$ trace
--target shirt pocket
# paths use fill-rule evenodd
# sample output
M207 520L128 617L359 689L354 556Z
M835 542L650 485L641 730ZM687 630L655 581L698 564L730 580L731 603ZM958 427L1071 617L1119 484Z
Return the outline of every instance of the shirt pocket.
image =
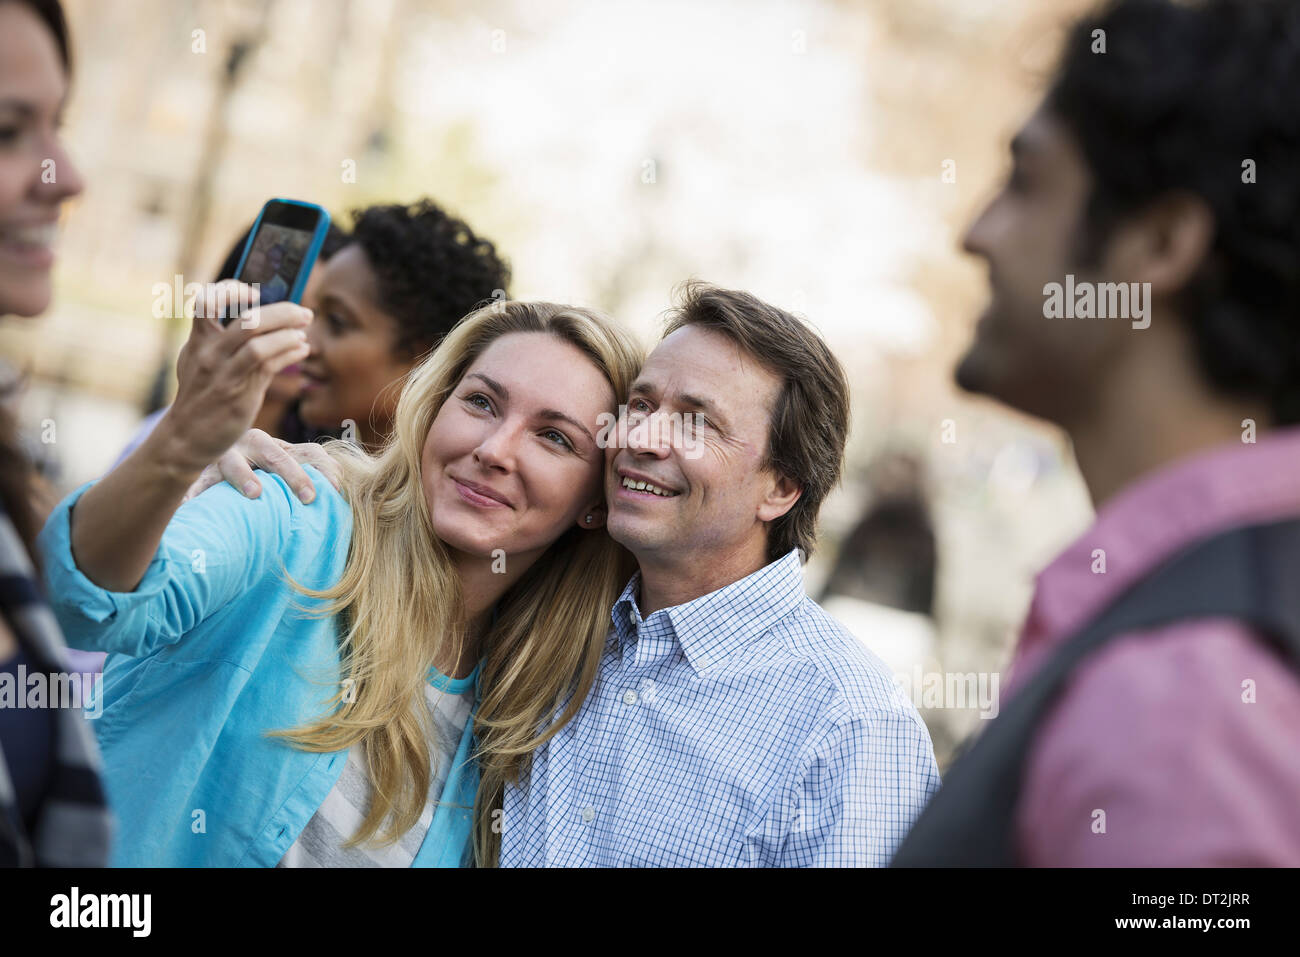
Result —
M702 776L685 779L680 773L658 775L654 787L640 798L617 825L615 837L619 865L635 867L736 867L748 864L746 835L764 815L758 797L745 782L722 776Z

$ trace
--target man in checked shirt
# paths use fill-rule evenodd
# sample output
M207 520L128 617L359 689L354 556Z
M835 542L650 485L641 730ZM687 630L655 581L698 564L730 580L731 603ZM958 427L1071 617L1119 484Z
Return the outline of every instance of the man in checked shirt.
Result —
M628 397L617 440L607 444L607 530L636 556L639 568L615 604L597 681L576 717L535 753L529 776L504 792L500 863L504 866L884 866L939 782L929 732L882 662L805 595L801 564L814 545L818 508L840 476L849 416L849 392L844 372L821 338L792 316L745 293L692 282Z

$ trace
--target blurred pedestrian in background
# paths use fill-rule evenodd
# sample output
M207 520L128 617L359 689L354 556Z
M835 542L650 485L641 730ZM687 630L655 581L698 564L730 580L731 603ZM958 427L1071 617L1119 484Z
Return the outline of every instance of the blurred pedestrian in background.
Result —
M875 461L866 473L872 499L863 517L841 540L833 567L818 602L888 665L893 674L911 676L915 667L924 666L935 651L934 596L937 558L935 538L923 490L919 463L911 456L891 452Z

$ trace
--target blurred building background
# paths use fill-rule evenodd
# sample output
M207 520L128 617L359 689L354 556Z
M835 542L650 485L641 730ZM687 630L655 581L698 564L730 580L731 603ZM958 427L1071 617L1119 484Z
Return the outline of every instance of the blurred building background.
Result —
M514 264L516 296L595 305L653 341L673 284L690 275L747 290L803 315L825 335L851 374L855 425L844 483L824 512L824 543L808 569L809 593L886 606L885 591L830 581L842 543L890 495L889 463L906 462L904 490L926 517L933 547L929 609L902 608L895 638L863 636L893 667L943 673L1001 673L1038 569L1088 523L1091 508L1060 434L954 390L950 374L985 300L983 267L959 251L961 232L1005 175L1009 137L1035 104L1075 0L475 0L66 0L74 39L75 75L66 135L89 186L65 217L54 309L39 322L0 326L0 352L31 375L21 417L61 492L103 473L166 380L188 322L154 318L155 284L206 280L266 199L278 196L318 201L342 220L353 206L431 196L496 242ZM979 722L977 707L924 709L942 765Z

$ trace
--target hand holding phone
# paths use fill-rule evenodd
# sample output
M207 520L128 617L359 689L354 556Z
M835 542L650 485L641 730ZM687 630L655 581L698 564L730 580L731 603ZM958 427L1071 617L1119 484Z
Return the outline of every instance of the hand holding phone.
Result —
M254 286L258 291L258 302L264 306L281 301L299 302L329 227L330 218L328 212L318 205L288 199L272 199L265 204L254 224L235 273L235 280ZM227 315L220 319L224 326L234 317Z
M219 325L211 321L232 303L248 301L247 288L233 279L214 285L197 304L190 336L180 353L177 366L178 389L175 400L158 428L168 425L174 434L169 446L173 458L181 467L201 469L215 460L252 426L271 380L286 367L304 359L310 351L306 333L312 318L311 310L287 301L255 307L247 311L228 310L240 317L241 322Z

